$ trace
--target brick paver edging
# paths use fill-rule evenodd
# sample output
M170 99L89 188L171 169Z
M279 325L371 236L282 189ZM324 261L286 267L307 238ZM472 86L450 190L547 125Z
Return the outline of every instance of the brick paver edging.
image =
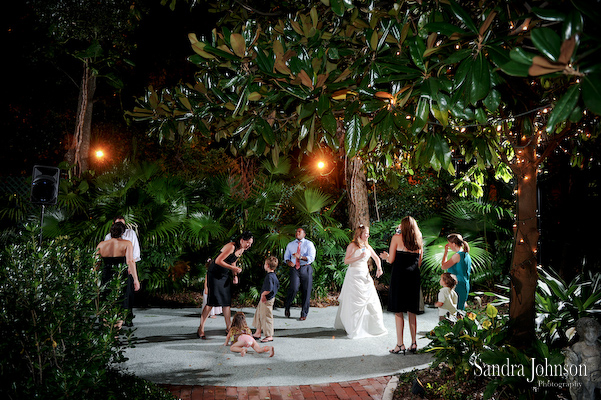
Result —
M291 386L247 387L215 386L169 385L161 385L179 399L184 400L231 400L235 399L248 400L326 400L345 399L352 400L367 399L382 400L387 385L391 378L389 375L383 377L369 378L353 381Z

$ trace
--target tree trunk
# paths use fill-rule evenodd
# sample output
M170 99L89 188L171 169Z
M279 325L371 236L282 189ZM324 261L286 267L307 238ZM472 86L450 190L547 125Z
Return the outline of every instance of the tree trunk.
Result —
M351 159L346 158L346 185L348 196L348 211L350 228L354 231L360 224L369 227L370 223L369 214L369 209L367 183L362 160L356 156Z
M75 172L79 177L83 171L87 171L89 167L92 116L93 108L93 102L96 86L96 76L93 72L88 63L84 63L84 69L80 89L75 130L65 159L70 163L74 165Z
M525 347L531 345L535 335L535 295L538 277L537 268L537 254L539 234L537 212L537 171L536 154L534 146L530 145L518 151L518 163L513 168L517 181L517 218L514 230L514 253L510 272L511 284L509 317L510 316L512 333L511 342L517 347Z

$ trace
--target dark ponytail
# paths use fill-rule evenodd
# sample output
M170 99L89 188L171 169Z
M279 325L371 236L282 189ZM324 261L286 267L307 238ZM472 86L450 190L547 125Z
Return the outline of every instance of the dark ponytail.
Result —
M464 240L462 236L461 235L457 233L452 233L454 234L449 234L447 237L448 242L452 243L458 246L463 248L465 252L469 253L470 249L468 242Z

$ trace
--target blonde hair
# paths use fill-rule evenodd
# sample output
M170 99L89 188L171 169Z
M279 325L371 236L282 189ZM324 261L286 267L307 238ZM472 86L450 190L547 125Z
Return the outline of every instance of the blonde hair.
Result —
M365 247L366 243L361 240L360 237L365 231L368 228L362 224L361 224L355 229L354 236L352 242L356 244L356 246L360 248Z
M237 329L245 328L248 326L246 321L245 314L242 312L236 312L236 313L233 318L231 326L234 327L239 328Z
M456 233L452 233L447 236L447 238L448 242L456 245L460 247L463 247L465 252L469 253L470 249L469 244L463 238L460 234Z
M423 245L421 232L414 218L410 216L405 216L401 221L400 227L403 243L406 248L411 251L417 251L422 249Z

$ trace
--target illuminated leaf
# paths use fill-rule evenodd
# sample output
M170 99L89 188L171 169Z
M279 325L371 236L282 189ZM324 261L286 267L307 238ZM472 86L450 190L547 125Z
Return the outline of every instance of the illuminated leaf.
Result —
M552 111L547 124L547 132L552 132L557 124L567 119L575 107L578 101L580 94L580 89L579 85L573 85L562 98L559 99L556 104Z

